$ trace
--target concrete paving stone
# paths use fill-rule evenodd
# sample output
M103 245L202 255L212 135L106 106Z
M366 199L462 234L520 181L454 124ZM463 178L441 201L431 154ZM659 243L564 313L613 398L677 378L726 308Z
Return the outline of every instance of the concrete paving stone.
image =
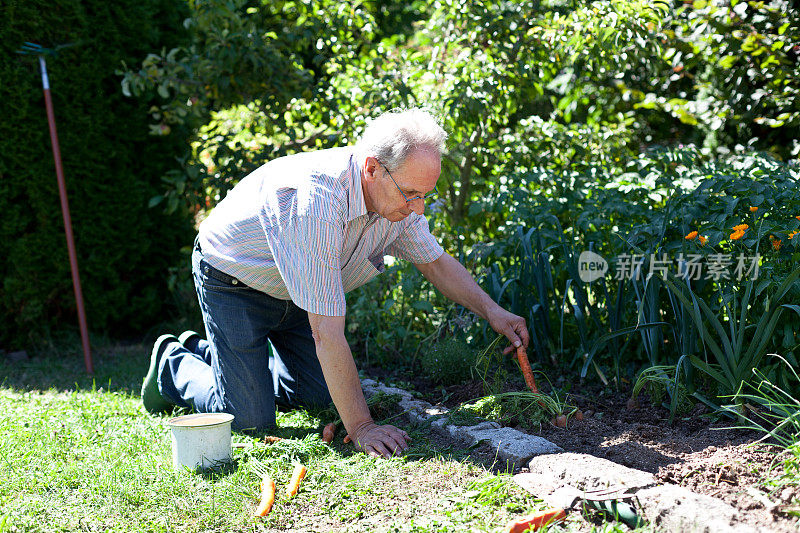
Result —
M407 412L408 415L412 422L421 423L426 421L434 415L427 414L432 406L427 402L416 400L409 398L404 398L399 401L400 408Z
M736 518L740 513L736 508L717 498L695 493L686 488L670 484L666 484L638 491L636 495L644 509L647 518L665 531L672 532L703 533L750 533L756 530L753 525L744 524Z
M477 429L477 426L465 428L475 444L486 440L493 449L497 451L499 459L521 466L527 461L538 455L562 452L561 448L543 438L527 434L512 428L503 428L498 426L497 428L485 428Z
M537 475L543 484L556 487L565 484L577 487L582 490L590 490L604 488L613 485L620 485L625 487L642 488L656 484L656 478L650 473L626 467L605 459L599 458L586 454L564 452L552 457L535 457L529 462L528 466L531 473Z
M364 382L362 380L362 386L366 389L370 389L374 392L382 392L386 394L394 395L398 395L404 398L413 398L413 395L409 392L399 388L391 387L378 383L374 385L370 385L364 386Z

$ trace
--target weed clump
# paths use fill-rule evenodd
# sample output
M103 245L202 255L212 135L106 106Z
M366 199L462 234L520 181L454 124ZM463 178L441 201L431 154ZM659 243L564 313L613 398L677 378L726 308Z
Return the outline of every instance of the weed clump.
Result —
M458 337L452 337L438 342L428 351L423 353L420 359L422 369L430 379L437 383L447 386L461 384L469 380L479 352L473 348L464 340Z

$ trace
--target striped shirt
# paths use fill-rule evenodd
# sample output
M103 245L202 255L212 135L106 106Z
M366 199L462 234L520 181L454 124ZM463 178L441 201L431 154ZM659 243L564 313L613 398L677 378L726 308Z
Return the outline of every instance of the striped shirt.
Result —
M400 222L392 222L366 210L361 181L361 169L351 148L336 148L283 157L267 163L240 181L215 208L199 228L199 239L204 258L210 265L236 278L248 286L280 299L292 301L306 311L327 316L345 316L345 293L366 283L384 270L383 255L389 255L418 264L432 262L442 255L443 249L431 234L425 217L414 213Z

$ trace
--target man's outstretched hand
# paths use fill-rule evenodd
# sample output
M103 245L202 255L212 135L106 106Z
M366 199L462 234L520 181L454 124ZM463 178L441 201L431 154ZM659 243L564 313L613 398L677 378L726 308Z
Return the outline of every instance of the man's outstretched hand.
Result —
M408 442L412 439L406 432L391 425L378 425L373 422L369 422L359 426L351 437L356 448L375 457L381 457L388 458L394 455L401 455L404 451L408 449Z
M498 306L487 317L490 325L495 332L506 336L512 345L504 349L503 353L507 354L521 346L527 349L529 342L529 333L524 318L507 311Z

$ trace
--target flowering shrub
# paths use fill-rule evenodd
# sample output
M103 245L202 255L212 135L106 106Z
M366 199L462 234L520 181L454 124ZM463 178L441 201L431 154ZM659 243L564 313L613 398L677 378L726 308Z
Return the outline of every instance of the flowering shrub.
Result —
M751 332L772 297L800 259L800 196L798 169L762 154L748 154L722 159L707 159L691 146L670 150L652 150L622 165L622 169L590 168L583 171L543 172L527 186L501 195L488 209L507 213L497 238L468 248L465 260L469 268L479 275L483 287L502 305L527 319L532 335L532 350L540 361L572 367L616 384L639 368L655 365L675 365L685 354L716 364L693 317L659 275L658 258L665 258L671 275L681 274L693 293L724 325L732 298L740 302L748 280L755 278L747 306L751 309L742 332ZM795 365L799 339L792 326L798 318L791 311L778 315L761 352L780 353ZM591 250L608 261L608 272L590 283L581 278L580 253ZM468 339L484 347L494 335L482 320L468 327ZM554 195L541 195L541 180L569 182ZM800 301L800 282L791 282L782 302ZM639 265L626 271L621 268L622 257L640 259ZM723 387L709 391L712 399L735 385L731 380ZM704 328L716 332L703 318ZM689 280L691 273L707 273ZM538 171L527 171L526 175L536 176ZM683 364L680 371L691 377ZM690 391L701 393L689 383Z

